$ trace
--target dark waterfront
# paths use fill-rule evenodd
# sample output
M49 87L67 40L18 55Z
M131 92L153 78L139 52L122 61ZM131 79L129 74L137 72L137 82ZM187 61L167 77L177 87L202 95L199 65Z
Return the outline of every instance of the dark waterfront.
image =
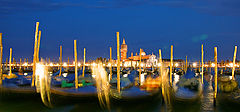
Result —
M204 81L204 88L202 96L200 101L194 102L188 101L178 102L174 102L171 107L167 108L165 104L161 99L149 101L125 102L111 102L110 105L110 111L115 112L164 112L168 111L179 112L230 112L238 112L239 108L239 104L226 102L222 102L220 105L218 101L217 103L217 107L213 107L213 88L211 82L212 81L206 81L209 80L210 75L204 77L208 79ZM5 100L1 100L0 105L0 111L3 112L81 112L92 112L109 111L109 110L103 107L102 109L100 105L99 106L99 102L97 99L88 101L88 100L79 101L78 103L67 102L63 102L51 108L45 106L42 102L40 96L38 97L29 98L21 99L15 99L9 98L9 100L3 99ZM240 81L240 76L236 74L236 80ZM174 77L176 76L175 74Z

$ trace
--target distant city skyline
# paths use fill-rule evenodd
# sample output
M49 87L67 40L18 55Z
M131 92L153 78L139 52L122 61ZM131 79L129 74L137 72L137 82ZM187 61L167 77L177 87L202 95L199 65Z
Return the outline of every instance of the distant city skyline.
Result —
M87 60L93 60L98 57L109 58L109 47L112 47L113 54L113 58L116 59L116 32L120 32L120 37L121 43L124 37L129 48L126 56L131 56L131 51L135 55L136 51L138 54L141 47L147 54L153 53L158 56L158 49L162 49L163 58L170 58L170 46L174 45L174 58L179 59L185 59L186 54L191 62L200 60L201 50L201 44L204 44L204 60L214 60L213 52L214 46L218 47L218 60L232 60L235 45L240 45L240 20L240 1L236 0L227 1L225 0L216 0L210 1L204 0L200 1L178 0L169 1L165 0L158 1L154 0L115 0L111 1L107 0L76 1L72 0L67 1L43 0L45 1L35 0L14 0L8 1L4 0L0 0L0 32L3 33L3 59L9 58L9 48L13 48L13 56L18 60L21 58L29 58L30 61L33 56L33 50L35 27L36 21L40 22L39 28L42 32L40 51L40 57L46 57L57 60L59 56L59 46L63 45L63 60L66 61L68 57L73 61L73 40L77 39L78 47L78 60L83 59L83 49L85 46L87 53ZM239 60L239 52L237 52L237 60Z

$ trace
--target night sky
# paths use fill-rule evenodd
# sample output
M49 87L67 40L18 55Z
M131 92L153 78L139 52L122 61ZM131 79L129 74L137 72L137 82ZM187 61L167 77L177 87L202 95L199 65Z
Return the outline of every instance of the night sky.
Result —
M109 47L113 46L113 57L116 58L116 32L119 31L121 40L125 37L128 48L128 57L132 52L137 53L141 47L148 54L153 53L158 55L158 49L162 49L163 58L170 58L170 45L174 45L174 58L183 59L187 55L191 61L199 61L201 53L200 50L201 44L204 44L205 56L205 60L214 60L213 51L213 47L218 46L218 60L224 59L228 59L232 60L234 47L236 45L240 45L240 0L234 0L165 0L65 0L0 0L0 30L3 34L4 60L9 56L9 48L13 47L13 56L18 60L21 58L32 58L33 54L33 46L36 21L40 22L40 29L42 33L40 52L40 57L48 57L58 59L59 53L59 46L63 44L63 57L66 62L68 55L73 61L73 40L76 39L78 43L78 55L81 60L83 56L83 48L86 47L87 51L87 59L95 59L99 57L109 58ZM237 59L239 59L239 53L237 53Z

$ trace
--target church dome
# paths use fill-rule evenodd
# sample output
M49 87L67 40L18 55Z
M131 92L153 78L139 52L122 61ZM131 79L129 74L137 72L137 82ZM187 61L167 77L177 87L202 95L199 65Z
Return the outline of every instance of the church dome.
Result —
M145 56L146 54L143 50L141 54L143 56Z

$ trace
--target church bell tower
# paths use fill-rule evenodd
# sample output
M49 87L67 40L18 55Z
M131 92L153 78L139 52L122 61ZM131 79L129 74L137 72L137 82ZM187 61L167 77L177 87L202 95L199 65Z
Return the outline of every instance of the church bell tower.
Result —
M123 42L121 46L121 61L123 61L127 59L127 46L125 42L125 39L123 37Z

